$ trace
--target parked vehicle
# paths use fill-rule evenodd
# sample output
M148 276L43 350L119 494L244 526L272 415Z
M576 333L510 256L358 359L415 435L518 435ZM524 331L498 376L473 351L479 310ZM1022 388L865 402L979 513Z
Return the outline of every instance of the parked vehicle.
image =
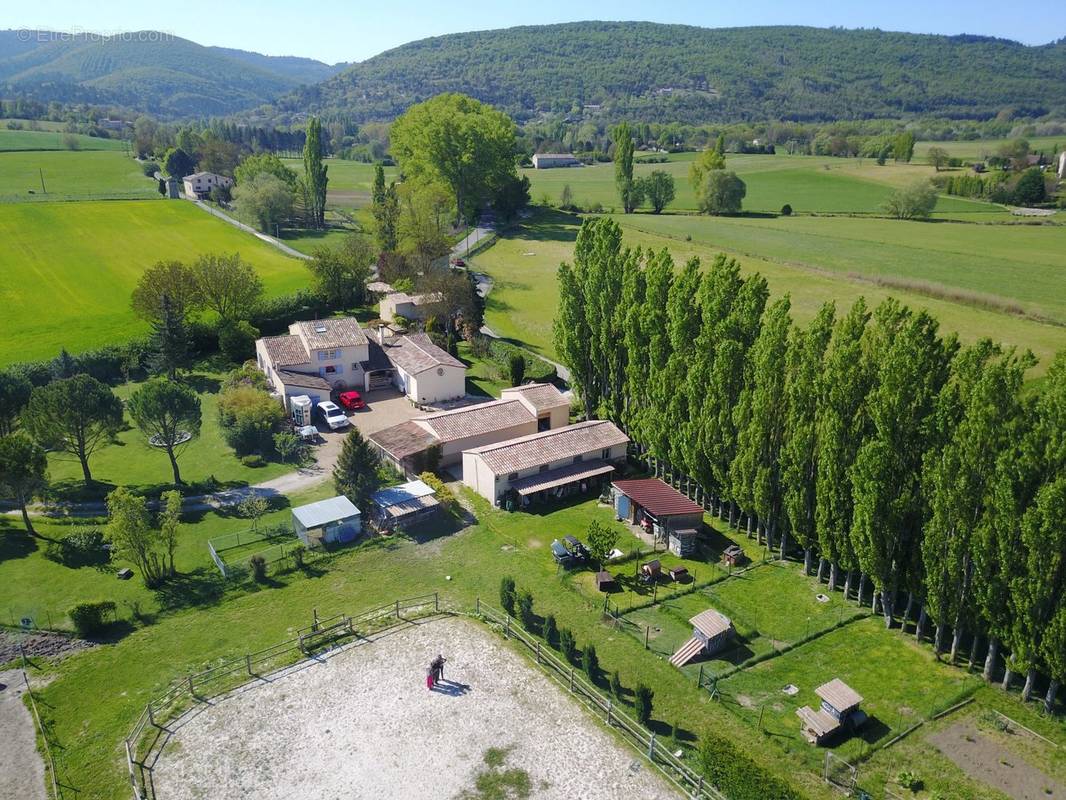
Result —
M352 390L343 392L339 396L340 404L346 409L351 410L355 410L364 408L366 404L358 391Z
M324 401L319 403L316 407L320 421L326 425L332 430L342 429L350 424L347 416L341 408L331 401Z
M462 258L453 258L451 261L451 265L455 267L466 267L466 261Z

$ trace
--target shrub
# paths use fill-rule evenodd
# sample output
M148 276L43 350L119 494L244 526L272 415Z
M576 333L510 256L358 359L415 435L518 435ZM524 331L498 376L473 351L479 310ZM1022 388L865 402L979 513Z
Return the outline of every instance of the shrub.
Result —
M897 776L897 783L903 788L915 793L921 790L923 786L923 781L917 774L909 770L901 770Z
M542 636L549 645L554 647L558 634L558 630L556 621L554 615L548 614L544 620L542 628Z
M295 568L302 569L305 565L306 547L301 543L295 546L291 552L291 554Z
M227 442L239 456L255 453L271 453L273 449L273 434L279 430L285 419L285 412L281 405L265 391L248 385L241 385L223 390L219 397L218 406L220 427Z
M148 160L141 163L141 169L143 174L147 177L154 177L156 172L160 171L160 167L157 162Z
M251 454L241 457L241 463L245 466L251 468L259 468L267 465L265 460L260 454Z
M523 378L535 382L551 382L557 377L555 367L543 359L532 355L515 346L501 340L493 339L488 339L488 350L486 356L492 360L502 378L510 375L511 356L520 356L525 362Z
M638 683L635 689L635 711L638 721L645 726L650 720L652 714L654 693L652 689L643 683Z
M705 778L731 800L798 800L799 796L792 789L777 778L769 774L726 739L709 734L700 739L698 754L699 763Z
M559 629L559 649L564 658L568 662L572 662L576 652L576 645L574 637L571 631L566 628Z
M264 557L258 554L252 556L249 560L249 565L252 572L253 579L257 582L262 582L266 579L267 571L267 563Z
M48 559L72 568L90 565L99 565L107 563L110 559L110 554L106 547L103 533L95 529L88 531L80 531L69 534L57 540L50 541L46 548L45 554Z
M437 498L445 510L449 513L454 513L458 508L458 502L455 496L445 485L443 481L432 472L427 471L419 473L419 479L428 485L435 493Z
M291 432L284 431L273 435L273 444L275 450L283 461L295 460L299 456L301 448L301 442L298 436Z
M512 386L518 386L522 383L525 376L526 360L522 354L515 352L510 354L508 363L509 377Z
M791 216L793 212L791 205L786 203L782 207L780 212L782 216Z
M619 674L617 670L611 672L610 681L610 690L613 696L617 699L622 699L623 689Z
M255 356L255 343L259 336L259 331L248 322L244 321L239 321L234 323L227 323L221 326L218 332L218 344L220 352L230 361L234 363L239 363Z
M511 616L515 616L516 592L514 579L508 576L501 578L499 594L501 607Z
M532 593L528 590L524 589L518 593L517 598L519 617L524 628L530 631L534 631L536 626L536 618L534 612L534 599Z
M115 613L116 605L113 601L100 601L77 604L68 612L78 636L82 638L92 638L105 632L108 622L107 618Z
M588 643L583 650L582 655L582 667L587 676L594 682L597 680L599 669L599 663L595 647L592 643Z

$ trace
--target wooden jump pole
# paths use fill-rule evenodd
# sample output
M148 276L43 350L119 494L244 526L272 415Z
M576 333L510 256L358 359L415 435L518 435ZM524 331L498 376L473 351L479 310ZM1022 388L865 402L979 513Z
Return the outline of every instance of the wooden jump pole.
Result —
M654 733L650 733L648 755L649 760L654 761L654 756L655 742L656 738Z

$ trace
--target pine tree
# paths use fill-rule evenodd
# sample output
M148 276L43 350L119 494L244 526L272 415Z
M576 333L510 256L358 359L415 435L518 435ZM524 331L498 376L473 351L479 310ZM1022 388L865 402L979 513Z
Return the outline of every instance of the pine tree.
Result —
M816 414L821 401L820 392L825 356L833 329L834 305L826 302L806 329L794 330L786 361L785 403L787 416L781 455L782 480L785 486L783 504L792 536L804 550L804 573L810 574L813 550L817 543L815 524L815 483L817 472Z
M370 495L378 488L379 483L377 467L379 462L375 452L357 428L353 426L345 438L341 451L333 471L334 486L337 492L348 497L357 507L366 508Z
M153 331L152 340L154 351L149 364L153 372L166 375L169 379L174 380L179 369L188 362L189 350L189 338L183 317L175 308L169 296L165 293L161 300L160 318L152 323Z

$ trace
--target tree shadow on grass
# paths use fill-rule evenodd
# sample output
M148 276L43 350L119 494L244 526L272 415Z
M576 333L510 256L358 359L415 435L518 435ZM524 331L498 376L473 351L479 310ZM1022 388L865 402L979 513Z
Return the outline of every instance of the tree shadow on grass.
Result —
M227 581L217 571L201 568L189 573L182 573L171 578L164 584L154 589L160 609L166 611L215 605L221 601L227 588Z
M183 382L199 394L203 394L207 393L214 394L220 390L221 385L221 381L214 377L197 373L191 373L183 377Z
M25 558L36 552L39 548L37 540L22 529L11 526L8 520L2 519L0 523L0 563L10 560Z
M535 215L521 224L513 235L507 237L535 241L552 241L571 242L575 241L581 224L581 218L576 215L553 209L539 209Z

